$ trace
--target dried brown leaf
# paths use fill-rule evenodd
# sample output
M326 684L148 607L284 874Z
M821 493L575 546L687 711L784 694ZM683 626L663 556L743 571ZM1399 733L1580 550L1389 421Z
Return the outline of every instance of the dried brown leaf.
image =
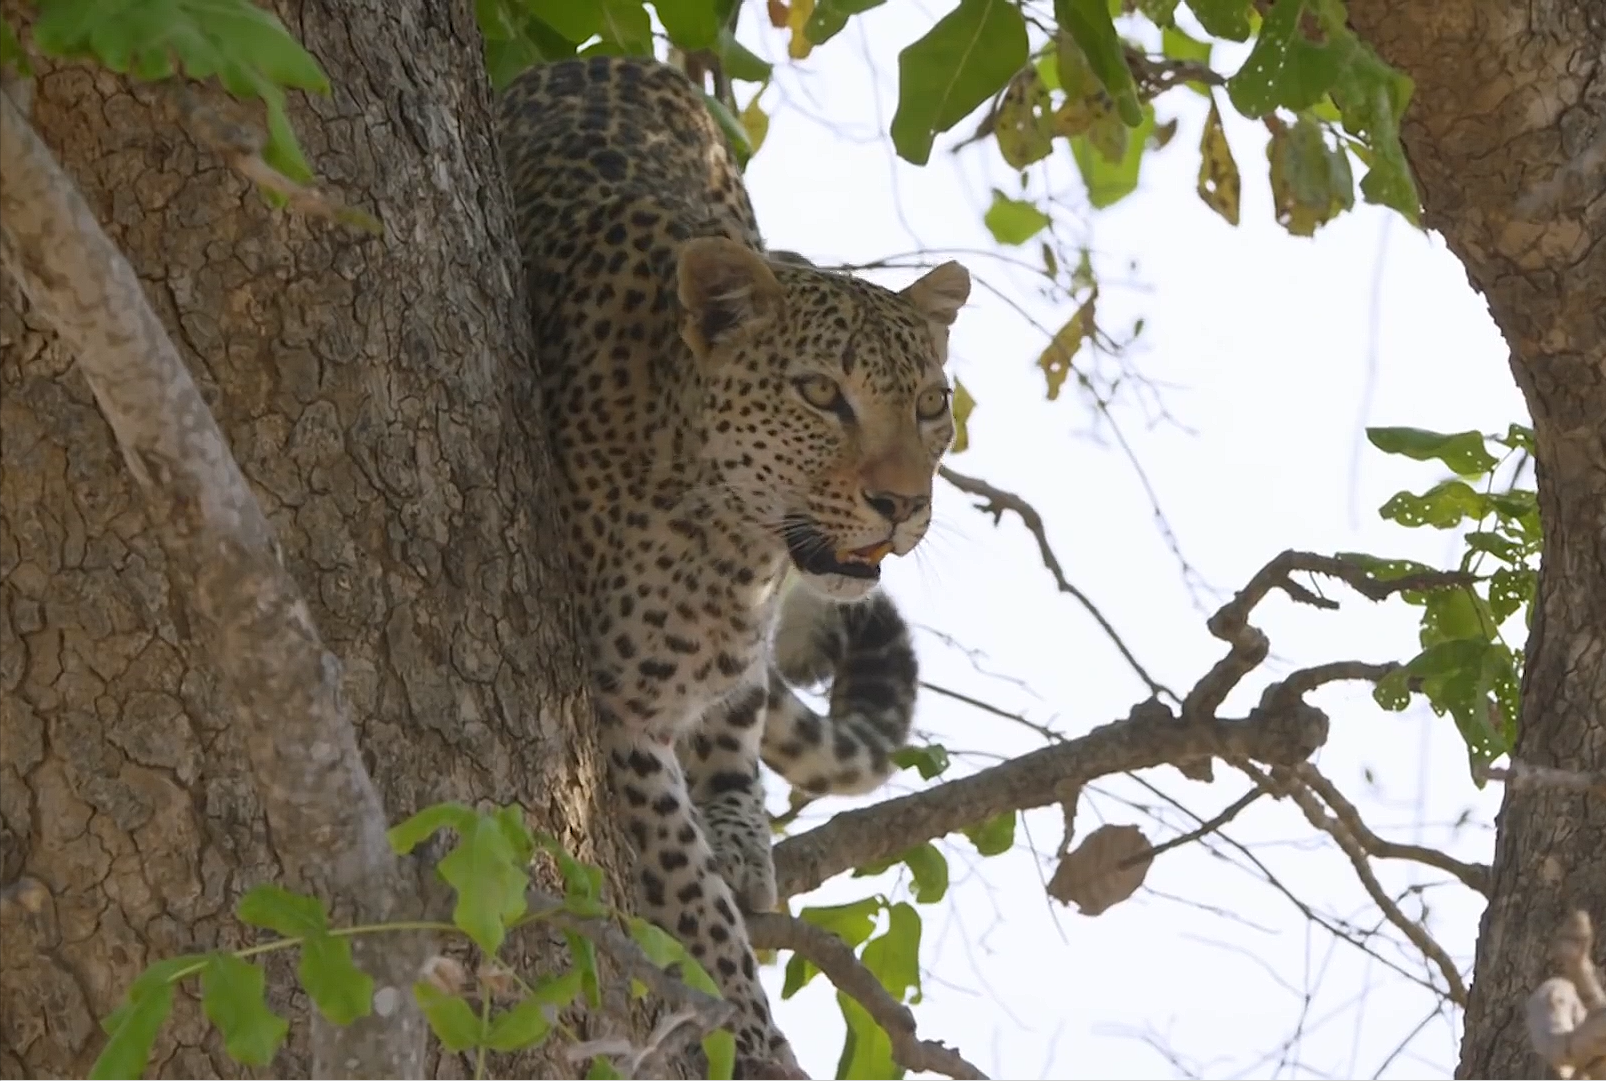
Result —
M1066 904L1075 903L1083 915L1095 916L1131 896L1143 882L1152 863L1152 847L1138 826L1105 825L1088 835L1077 848L1064 857L1047 887L1049 895Z

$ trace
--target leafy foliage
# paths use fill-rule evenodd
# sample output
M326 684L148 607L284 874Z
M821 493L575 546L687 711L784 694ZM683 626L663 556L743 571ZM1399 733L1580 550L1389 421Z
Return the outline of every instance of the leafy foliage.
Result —
M1469 576L1470 584L1460 589L1402 593L1404 600L1422 608L1419 654L1377 684L1374 698L1386 709L1403 710L1415 692L1424 696L1437 714L1450 714L1466 743L1475 780L1482 766L1509 752L1515 743L1523 653L1505 641L1501 628L1521 611L1527 623L1537 586L1537 567L1542 540L1535 492L1511 483L1497 491L1496 475L1510 459L1532 453L1532 431L1514 424L1504 435L1487 435L1474 431L1445 434L1411 428L1371 428L1367 436L1378 449L1420 461L1438 461L1456 474L1421 493L1399 492L1382 506L1380 516L1409 528L1464 529L1464 548L1458 569ZM1382 581L1430 569L1415 562L1350 553L1346 555ZM1490 443L1504 450L1499 458L1489 451Z

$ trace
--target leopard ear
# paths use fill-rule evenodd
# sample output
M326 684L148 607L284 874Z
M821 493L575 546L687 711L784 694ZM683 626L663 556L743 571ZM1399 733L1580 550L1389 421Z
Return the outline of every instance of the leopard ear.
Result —
M780 284L762 256L746 246L723 237L705 237L687 241L678 252L677 278L678 296L686 315L681 331L683 339L700 356L741 334L748 333L772 322L783 310L784 297Z
M934 322L947 326L953 323L958 312L968 298L971 287L970 275L964 266L953 260L938 266L903 290L901 295L908 299Z

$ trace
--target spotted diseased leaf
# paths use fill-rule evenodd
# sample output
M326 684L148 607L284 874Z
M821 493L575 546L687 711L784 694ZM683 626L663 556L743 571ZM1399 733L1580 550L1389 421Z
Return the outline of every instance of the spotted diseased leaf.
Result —
M1410 427L1368 427L1366 432L1369 442L1386 453L1401 455L1420 461L1439 460L1459 476L1468 477L1482 476L1494 470L1499 462L1488 452L1484 435L1474 430L1448 434Z
M1062 328L1058 331L1039 357L1038 364L1045 374L1048 401L1056 400L1065 381L1071 373L1075 356L1094 329L1096 294L1082 304Z
M1461 480L1448 480L1419 495L1408 492L1399 492L1385 503L1379 512L1382 517L1409 527L1429 526L1440 529L1449 529L1468 519L1481 519L1489 513L1490 500Z
M1303 0L1278 0L1266 15L1252 51L1237 73L1228 80L1227 89L1232 102L1245 116L1260 117L1279 107L1298 113L1317 103L1333 86L1349 50L1350 36L1340 21L1335 33L1329 33L1326 19L1320 28L1327 40L1318 43L1307 37L1302 27L1305 19L1317 17Z
M1116 114L1127 127L1136 127L1142 122L1144 114L1137 95L1136 86L1126 60L1123 46L1114 26L1106 0L1055 0L1055 16L1061 30L1070 34L1086 57L1089 65L1114 104Z
M1252 29L1250 16L1251 10L1250 0L1184 0L1204 29L1213 36L1237 42L1247 41Z
M1498 622L1503 622L1518 610L1532 603L1536 592L1537 574L1531 569L1521 568L1502 568L1492 573L1488 587L1489 604L1492 616Z
M1047 887L1048 894L1064 904L1076 904L1083 915L1096 916L1129 897L1141 886L1152 863L1153 849L1140 828L1134 826L1104 825L1090 834L1073 850L1063 857Z
M1271 188L1276 219L1292 236L1310 237L1320 227L1353 206L1354 186L1346 151L1329 145L1320 126L1303 115L1290 127L1271 121L1273 132L1267 151L1270 162Z
M1346 132L1365 140L1369 148L1368 171L1359 184L1366 201L1394 209L1414 225L1421 225L1421 210L1419 197L1399 136L1399 123L1415 86L1410 78L1384 63L1369 46L1350 35L1351 51L1332 89L1332 98L1341 111Z
M1001 155L1012 168L1020 169L1049 155L1052 150L1051 140L1054 133L1053 110L1049 92L1035 67L1027 66L1012 79L998 107L994 122L994 135Z
M901 51L899 59L899 101L890 129L897 153L912 164L923 165L928 161L934 136L955 126L1006 84L1028 61L1028 38L1024 18L1014 0L962 0L924 36Z
M1198 194L1205 203L1231 225L1239 225L1241 185L1240 173L1224 131L1219 111L1212 99L1200 143L1201 159L1197 185Z
M976 407L975 400L963 383L956 379L954 384L952 404L952 411L955 427L955 437L949 453L961 453L969 448L968 422ZM917 759L913 762L921 771L923 778L930 779ZM894 754L894 761L902 768L906 768L904 763L898 761Z
M999 243L1013 245L1024 244L1050 224L1051 219L1030 202L1010 198L997 189L993 189L993 202L984 215L984 223Z

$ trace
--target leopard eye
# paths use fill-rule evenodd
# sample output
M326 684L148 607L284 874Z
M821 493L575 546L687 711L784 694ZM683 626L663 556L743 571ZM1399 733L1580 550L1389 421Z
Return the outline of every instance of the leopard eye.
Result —
M932 387L922 392L916 400L916 412L919 419L925 421L936 420L948 413L951 394L950 388L945 387Z
M800 394L808 404L823 411L842 413L847 407L840 388L835 381L825 375L808 375L795 380L795 384Z

